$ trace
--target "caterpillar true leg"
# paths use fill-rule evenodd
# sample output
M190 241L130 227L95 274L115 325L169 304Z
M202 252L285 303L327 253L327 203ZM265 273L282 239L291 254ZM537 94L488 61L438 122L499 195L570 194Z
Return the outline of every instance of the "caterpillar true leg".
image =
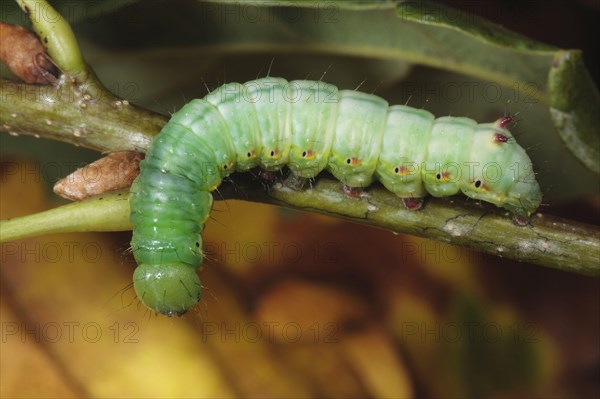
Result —
M201 266L203 257L201 233L212 206L212 192L232 171L247 171L257 166L272 174L287 165L298 183L313 178L326 168L352 193L367 187L375 178L402 199L408 209L418 209L427 193L440 198L462 192L469 197L492 203L508 210L518 217L528 217L541 204L541 192L532 170L530 158L505 127L513 121L509 115L493 123L479 124L472 119L459 117L435 117L427 111L402 105L391 106L379 96L348 90L339 91L335 86L319 81L304 80L288 82L281 78L267 77L242 84L234 83L223 85L200 100L193 100L176 113L157 136L140 167L141 173L132 186L131 219L134 229L131 245L138 265L134 275L134 288L142 302L151 309L167 315L181 315L199 301L202 289L196 270Z

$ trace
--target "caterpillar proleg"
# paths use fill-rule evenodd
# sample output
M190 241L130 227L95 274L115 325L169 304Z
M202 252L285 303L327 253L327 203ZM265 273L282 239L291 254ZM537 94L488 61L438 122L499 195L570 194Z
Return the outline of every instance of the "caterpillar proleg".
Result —
M235 171L243 172L258 166L271 172L286 166L298 177L310 178L327 169L346 186L353 188L366 187L376 180L401 198L444 197L462 192L469 197L495 204L518 216L529 216L541 204L541 192L532 169L530 158L505 127L510 118L502 118L495 122L480 124L466 117L435 117L428 111L401 105L391 105L376 95L350 90L338 90L335 86L319 81L298 80L289 82L281 78L268 77L244 83L229 83L218 88L202 99L194 99L173 115L154 140L140 168L141 173L132 186L131 219L134 229L131 245L138 266L134 273L134 288L141 301L151 309L169 316L183 314L200 300L202 289L196 270L203 261L201 233L212 206L212 191L218 187L223 179Z

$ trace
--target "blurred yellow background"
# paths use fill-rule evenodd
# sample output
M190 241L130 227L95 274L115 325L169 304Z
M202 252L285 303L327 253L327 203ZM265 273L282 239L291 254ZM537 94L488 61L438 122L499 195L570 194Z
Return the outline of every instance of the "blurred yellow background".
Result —
M324 217L238 201L216 202L204 235L207 261L201 275L206 291L198 308L183 317L172 319L150 313L138 302L131 287L131 275L135 265L128 250L129 233L53 235L2 244L1 289L1 397L314 397L363 397L386 398L434 397L504 397L585 396L597 393L598 346L598 280L479 254L473 251ZM1 219L43 210L55 205L43 184L3 168L1 191ZM34 164L22 158L16 162L24 170L34 170Z

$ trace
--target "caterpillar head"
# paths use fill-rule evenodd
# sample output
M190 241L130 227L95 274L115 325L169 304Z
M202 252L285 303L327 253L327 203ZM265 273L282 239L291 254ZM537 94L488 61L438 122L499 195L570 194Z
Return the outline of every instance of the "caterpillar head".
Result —
M168 316L182 315L200 300L202 288L196 270L202 262L202 241L200 236L212 202L212 195L207 192L200 192L192 202L180 191L181 197L174 197L169 212L162 212L158 218L150 218L140 210L132 213L131 220L137 226L132 237L132 251L138 265L133 274L133 287L139 299L150 309ZM149 197L140 197L137 193L133 195L134 204L140 205L139 201L154 212L157 204L142 202ZM187 221L182 216L186 211L188 215ZM182 235L177 228L186 232ZM193 190L194 186L188 187Z
M140 264L133 273L133 283L136 294L147 307L155 311L170 317L183 315L189 309L196 305L201 298L202 288L197 272L194 268L182 263L174 263L157 265Z

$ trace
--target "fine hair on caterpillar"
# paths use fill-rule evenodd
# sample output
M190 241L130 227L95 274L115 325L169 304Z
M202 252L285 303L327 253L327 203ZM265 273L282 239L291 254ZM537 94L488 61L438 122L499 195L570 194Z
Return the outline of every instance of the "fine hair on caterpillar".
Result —
M471 198L492 203L519 217L528 217L541 203L541 193L528 155L506 128L513 118L505 116L492 123L479 123L467 117L435 117L428 111L403 105L391 105L379 96L352 90L338 90L335 86L321 81L299 80L289 82L283 78L266 77L245 83L226 83L200 99L192 100L173 115L153 141L131 190L131 221L134 227L131 245L138 266L134 273L134 288L141 301L151 309L169 316L183 314L201 299L202 287L196 271L203 259L201 234L212 206L212 192L233 172L245 172L257 167L272 173L286 166L297 179L311 179L325 169L341 181L350 194L378 180L390 191L404 199L407 206L416 210L415 202L429 194L436 197L445 197L461 192Z

